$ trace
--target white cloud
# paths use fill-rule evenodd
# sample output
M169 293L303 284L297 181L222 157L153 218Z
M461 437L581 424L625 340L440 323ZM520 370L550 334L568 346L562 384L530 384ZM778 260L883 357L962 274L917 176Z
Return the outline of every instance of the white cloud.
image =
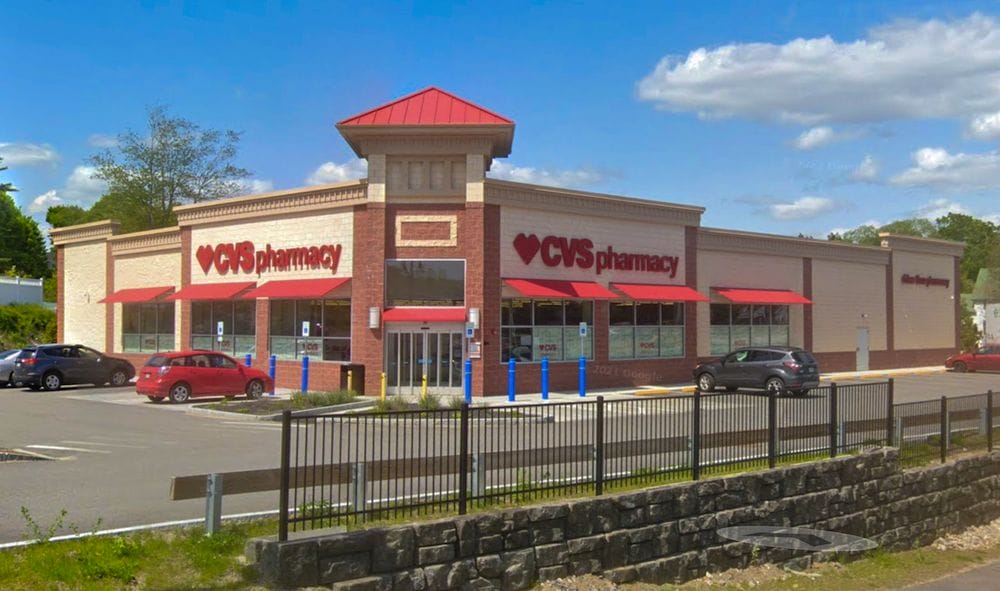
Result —
M1000 214L993 214L989 215L981 216L982 220L992 223L996 225L1000 225Z
M806 196L792 202L780 203L775 203L767 206L767 212L772 218L783 221L809 219L814 218L831 211L836 208L836 203L831 199L822 197Z
M912 187L930 187L953 191L974 191L1000 188L1000 152L992 152L977 154L949 153L944 148L921 148L912 154L914 166L892 177L890 181L893 185Z
M97 133L89 135L87 142L90 146L101 148L113 148L118 146L118 141L115 136L111 136L104 134Z
M50 190L35 198L28 206L28 212L32 214L42 214L46 212L50 206L60 205L64 203L63 199L59 196L57 190Z
M933 221L950 213L957 213L971 215L971 213L957 202L950 201L944 198L936 198L920 206L915 212L916 216L925 218Z
M13 166L30 166L48 164L58 161L59 155L56 150L47 144L15 143L6 143L0 142L0 157L2 157L4 165Z
M880 167L877 161L870 155L866 155L860 164L854 169L850 175L850 180L860 182L873 182L877 180L880 171Z
M871 226L875 228L879 228L884 225L880 220L870 219L857 226L853 227L839 227L833 228L829 230L828 234L832 233L841 234L841 235L848 231L853 230L861 226Z
M799 150L810 150L822 147L836 142L849 140L857 137L861 134L856 131L837 132L828 126L817 126L809 129L801 133L796 139L791 142L792 147Z
M605 181L609 176L605 173L591 169L555 170L539 169L532 167L526 167L514 166L502 161L494 161L487 176L491 178L541 185L568 187L592 185Z
M638 85L638 97L669 111L694 112L705 118L738 117L813 125L834 122L869 122L893 119L960 118L1000 111L1000 24L995 18L976 13L961 19L920 21L902 20L871 29L863 39L841 42L829 38L795 39L781 45L766 43L739 43L691 51L686 58L667 56Z
M248 195L271 192L274 188L272 180L254 179L243 179L238 182L240 193Z
M354 158L342 164L338 164L331 161L323 163L305 179L306 185L315 185L328 184L363 178L367 176L367 160L357 158Z

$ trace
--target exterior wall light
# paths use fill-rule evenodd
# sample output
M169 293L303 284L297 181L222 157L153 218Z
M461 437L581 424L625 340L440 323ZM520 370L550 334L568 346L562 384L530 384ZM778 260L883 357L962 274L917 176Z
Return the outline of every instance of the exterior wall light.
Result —
M371 329L378 329L380 325L380 307L369 307L368 327Z
M478 329L480 324L480 309L475 307L469 308L468 315L468 321L475 326L474 328Z

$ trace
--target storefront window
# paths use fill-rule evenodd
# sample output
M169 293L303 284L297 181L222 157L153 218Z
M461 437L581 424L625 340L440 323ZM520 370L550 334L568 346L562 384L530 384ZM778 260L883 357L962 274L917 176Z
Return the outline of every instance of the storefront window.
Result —
M512 357L519 362L540 362L545 356L551 361L576 360L581 356L581 340L584 354L590 359L593 355L593 331L589 329L587 337L579 337L579 323L586 322L590 328L593 323L593 302L577 300L548 300L504 299L501 305L502 361L506 362Z
M175 305L171 303L157 303L153 304L122 304L122 351L127 352L148 352L169 351L174 349L174 315Z
M683 303L649 303L611 302L609 312L609 359L616 359L681 357L684 355L684 320Z
M465 272L465 260L424 260L390 260L385 262L386 305L390 307L399 306L464 306Z
M192 305L192 348L197 349L218 351L239 357L254 353L256 341L256 301L220 301L214 302L194 301ZM222 336L218 336L218 325L221 321L223 325Z
M710 304L710 327L711 355L721 355L738 348L753 346L788 345L789 339L789 311L787 305Z
M296 359L305 356L326 361L351 361L351 313L350 300L342 299L330 300L271 300L270 305L270 352L280 359ZM308 325L308 336L303 335L304 325Z

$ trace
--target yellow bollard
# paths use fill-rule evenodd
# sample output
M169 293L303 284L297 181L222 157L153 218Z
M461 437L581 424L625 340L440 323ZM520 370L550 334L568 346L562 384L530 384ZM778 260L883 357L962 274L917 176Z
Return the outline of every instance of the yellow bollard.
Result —
M347 376L346 387L347 391L352 392L353 390L352 370L349 369L347 372Z
M380 396L382 401L384 401L386 397L386 392L387 380L386 373L382 371L380 379Z
M427 400L427 389L428 383L426 375L423 375L421 385L421 396L422 400Z

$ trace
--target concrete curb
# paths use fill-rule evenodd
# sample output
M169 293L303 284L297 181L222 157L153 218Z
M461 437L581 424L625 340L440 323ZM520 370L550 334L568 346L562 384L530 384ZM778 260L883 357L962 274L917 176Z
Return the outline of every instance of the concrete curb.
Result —
M281 421L282 413L263 415L257 415L206 408L201 405L195 405L185 411L190 414L203 414L223 418L235 418L250 421ZM346 412L373 406L375 401L361 400L360 401L338 405L293 411L292 415L298 417L322 414L338 414L334 411L342 411Z

